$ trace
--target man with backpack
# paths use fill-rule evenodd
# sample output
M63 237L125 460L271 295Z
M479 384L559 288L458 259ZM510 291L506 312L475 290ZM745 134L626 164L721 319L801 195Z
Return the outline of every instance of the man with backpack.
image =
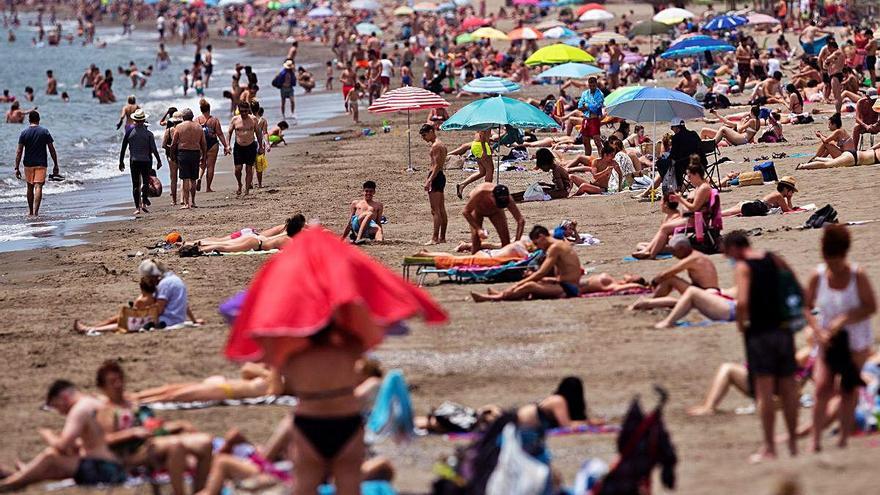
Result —
M272 86L280 90L282 119L287 121L286 114L286 104L289 99L292 114L295 118L295 102L294 89L297 83L294 67L294 61L287 59L283 65L283 69L272 81Z
M797 368L793 331L798 329L795 321L802 321L802 290L791 269L783 259L770 252L752 249L744 231L735 231L726 235L723 240L724 251L727 257L736 261L735 274L735 283L737 291L736 320L738 329L744 334L747 364L763 432L763 447L749 459L754 463L776 458L774 426L776 411L773 395L779 395L783 414L788 432L788 448L792 456L797 456L797 423L799 406L799 396L795 378Z
M211 187L213 180L216 163L221 143L223 147L224 155L230 155L230 148L226 139L223 133L222 126L218 118L211 115L211 108L209 102L203 98L199 103L201 114L197 119L197 123L202 126L203 131L205 135L207 151L204 165L201 169L199 177L196 183L196 191L201 191L201 185L202 179L206 179L206 192L213 192Z

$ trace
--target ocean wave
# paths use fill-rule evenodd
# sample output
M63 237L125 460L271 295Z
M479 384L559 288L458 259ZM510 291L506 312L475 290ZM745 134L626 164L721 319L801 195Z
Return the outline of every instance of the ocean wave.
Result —
M7 241L12 241L29 239L37 236L37 234L44 234L52 231L58 228L58 225L46 224L37 225L31 224L19 224L14 223L10 224L0 224L0 242Z
M47 182L43 189L43 196L67 193L84 189L84 184L79 181L66 180L62 182ZM26 203L26 187L23 182L18 182L16 186L6 188L5 186L0 192L0 204L22 203Z

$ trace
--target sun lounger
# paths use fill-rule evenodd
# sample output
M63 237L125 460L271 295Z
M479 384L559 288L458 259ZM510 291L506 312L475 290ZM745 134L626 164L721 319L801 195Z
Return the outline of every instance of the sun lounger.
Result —
M480 283L491 283L510 282L520 280L528 269L536 267L543 256L543 252L539 250L532 253L526 259L513 259L501 265L491 266L454 266L447 268L441 268L421 267L417 274L419 287L423 285L428 275L434 275L447 278L454 283L465 283L469 282Z
M408 281L410 277L411 268L416 267L416 277L420 274L422 269L426 268L445 269L467 267L491 267L503 265L512 261L520 261L523 259L518 257L490 258L482 256L461 256L429 257L409 256L404 258L403 263L403 275Z

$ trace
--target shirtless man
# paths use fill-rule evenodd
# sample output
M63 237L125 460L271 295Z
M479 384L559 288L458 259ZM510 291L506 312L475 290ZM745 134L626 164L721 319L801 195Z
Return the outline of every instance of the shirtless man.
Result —
M9 109L6 114L6 123L20 124L24 123L25 116L31 112L36 111L37 107L27 110L21 110L19 101L13 101Z
M572 197L587 194L600 194L608 190L609 183L612 172L617 173L619 182L623 176L618 163L614 159L615 153L612 147L608 143L604 143L599 156L589 165L589 157L584 155L577 157L567 164L565 167L571 175L569 176L573 184L577 186L571 194ZM572 173L577 172L582 172L589 171L592 175L592 180L589 181Z
M630 310L642 310L660 308L670 308L675 306L677 298L669 296L674 290L682 294L691 286L720 293L718 275L715 265L707 255L693 249L687 237L683 234L679 234L672 237L669 244L672 250L672 254L680 261L668 269L655 276L651 281L650 285L654 288L654 292L649 296L640 299L630 306ZM678 275L683 272L687 272L690 281L685 280Z
M66 417L64 426L60 435L48 429L40 429L39 433L49 446L44 451L28 463L21 466L19 470L0 481L0 492L8 492L20 489L34 483L49 480L59 480L72 477L79 485L120 484L126 480L125 469L106 444L105 433L97 421L97 415L103 404L99 399L78 391L71 382L64 380L56 380L49 389L46 406Z
M608 73L610 85L610 89L616 89L619 85L619 75L624 56L623 52L621 48L614 39L610 40L608 45L609 59Z
M257 156L263 153L263 137L261 131L257 125L257 120L250 114L250 105L242 100L238 105L239 115L233 117L230 123L227 142L234 142L233 153L236 180L238 185L236 195L242 195L242 167L245 167L245 186L244 195L247 196L252 188L254 168Z
M346 63L346 65L340 76L340 80L342 87L342 94L344 101L344 107L347 113L349 112L347 94L354 89L356 81L356 74L352 67L352 63Z
M208 89L211 76L213 72L213 49L212 45L207 45L205 51L202 56L202 61L204 69L204 87Z
M858 147L860 143L861 136L864 134L875 134L880 133L880 113L873 108L877 103L877 95L871 96L864 96L857 101L855 111L855 123L852 133L852 142Z
M376 189L376 183L370 179L363 184L363 198L353 200L350 204L349 217L341 238L346 239L350 233L354 235L353 243L358 244L363 243L369 238L380 242L384 240L384 234L381 222L385 205L373 199Z
M441 244L446 242L446 233L448 221L444 193L446 182L444 170L448 148L439 139L434 128L431 124L423 124L419 132L420 136L431 145L429 154L431 163L429 173L424 188L428 196L433 222L432 240L425 245Z
M691 96L697 93L698 81L693 77L689 71L686 70L682 72L682 77L676 86L675 89Z
M46 88L46 95L57 95L57 81L54 77L53 70L47 70L46 73L47 77Z
M740 87L740 91L744 91L745 84L751 75L751 65L752 53L747 44L747 39L743 37L736 49L735 54L739 76Z
M749 104L763 106L769 104L786 104L786 98L782 90L781 82L783 75L779 70L762 81L756 86Z
M511 197L508 188L503 185L494 185L490 183L482 183L472 189L462 213L471 228L471 254L477 253L481 248L481 234L484 219L488 218L496 229L501 245L505 246L510 243L510 233L504 209L509 210L517 224L515 239L519 239L523 235L525 224L525 219Z
M833 34L830 31L823 30L816 26L816 22L813 20L811 20L808 26L803 29L800 38L800 40L806 43L811 44L815 41L816 38L820 36Z
M181 209L195 208L196 186L195 182L199 177L200 169L206 167L207 149L205 134L200 125L193 121L194 115L191 109L183 109L182 114L183 121L174 128L171 145L172 153L177 157L178 175L183 182L183 199Z
M125 123L125 130L127 131L134 126L134 121L131 116L141 107L136 102L136 97L132 95L127 98L127 104L122 107L119 120L116 126L117 131Z
M865 48L866 53L865 64L869 74L872 87L876 87L877 80L876 79L876 71L878 42L874 38L874 34L872 30L866 28L865 33L865 37L869 40Z
M544 251L545 259L539 268L532 274L500 293L490 293L485 295L472 292L471 295L475 302L520 300L525 299L554 299L578 297L581 293L579 283L581 275L581 263L570 242L553 238L545 227L537 225L530 232L529 237L536 247Z
M826 74L830 76L830 89L834 99L836 113L840 113L843 101L842 96L843 70L845 63L844 53L839 48L835 40L829 39L825 47L822 48L818 57L819 68Z

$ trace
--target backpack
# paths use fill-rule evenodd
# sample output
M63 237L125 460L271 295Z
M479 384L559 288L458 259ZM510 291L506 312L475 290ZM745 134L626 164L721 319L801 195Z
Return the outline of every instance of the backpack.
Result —
M201 125L203 131L205 135L206 141L206 148L210 149L219 142L214 127L210 125L214 119L213 115Z
M838 212L829 204L826 205L815 211L805 223L803 227L806 228L821 228L826 223L837 223Z
M776 293L779 301L778 305L781 319L781 327L790 331L793 333L801 330L807 323L803 312L804 304L804 299L802 289L795 276L790 270L780 263L774 254L773 258L776 265L777 271L777 289Z

